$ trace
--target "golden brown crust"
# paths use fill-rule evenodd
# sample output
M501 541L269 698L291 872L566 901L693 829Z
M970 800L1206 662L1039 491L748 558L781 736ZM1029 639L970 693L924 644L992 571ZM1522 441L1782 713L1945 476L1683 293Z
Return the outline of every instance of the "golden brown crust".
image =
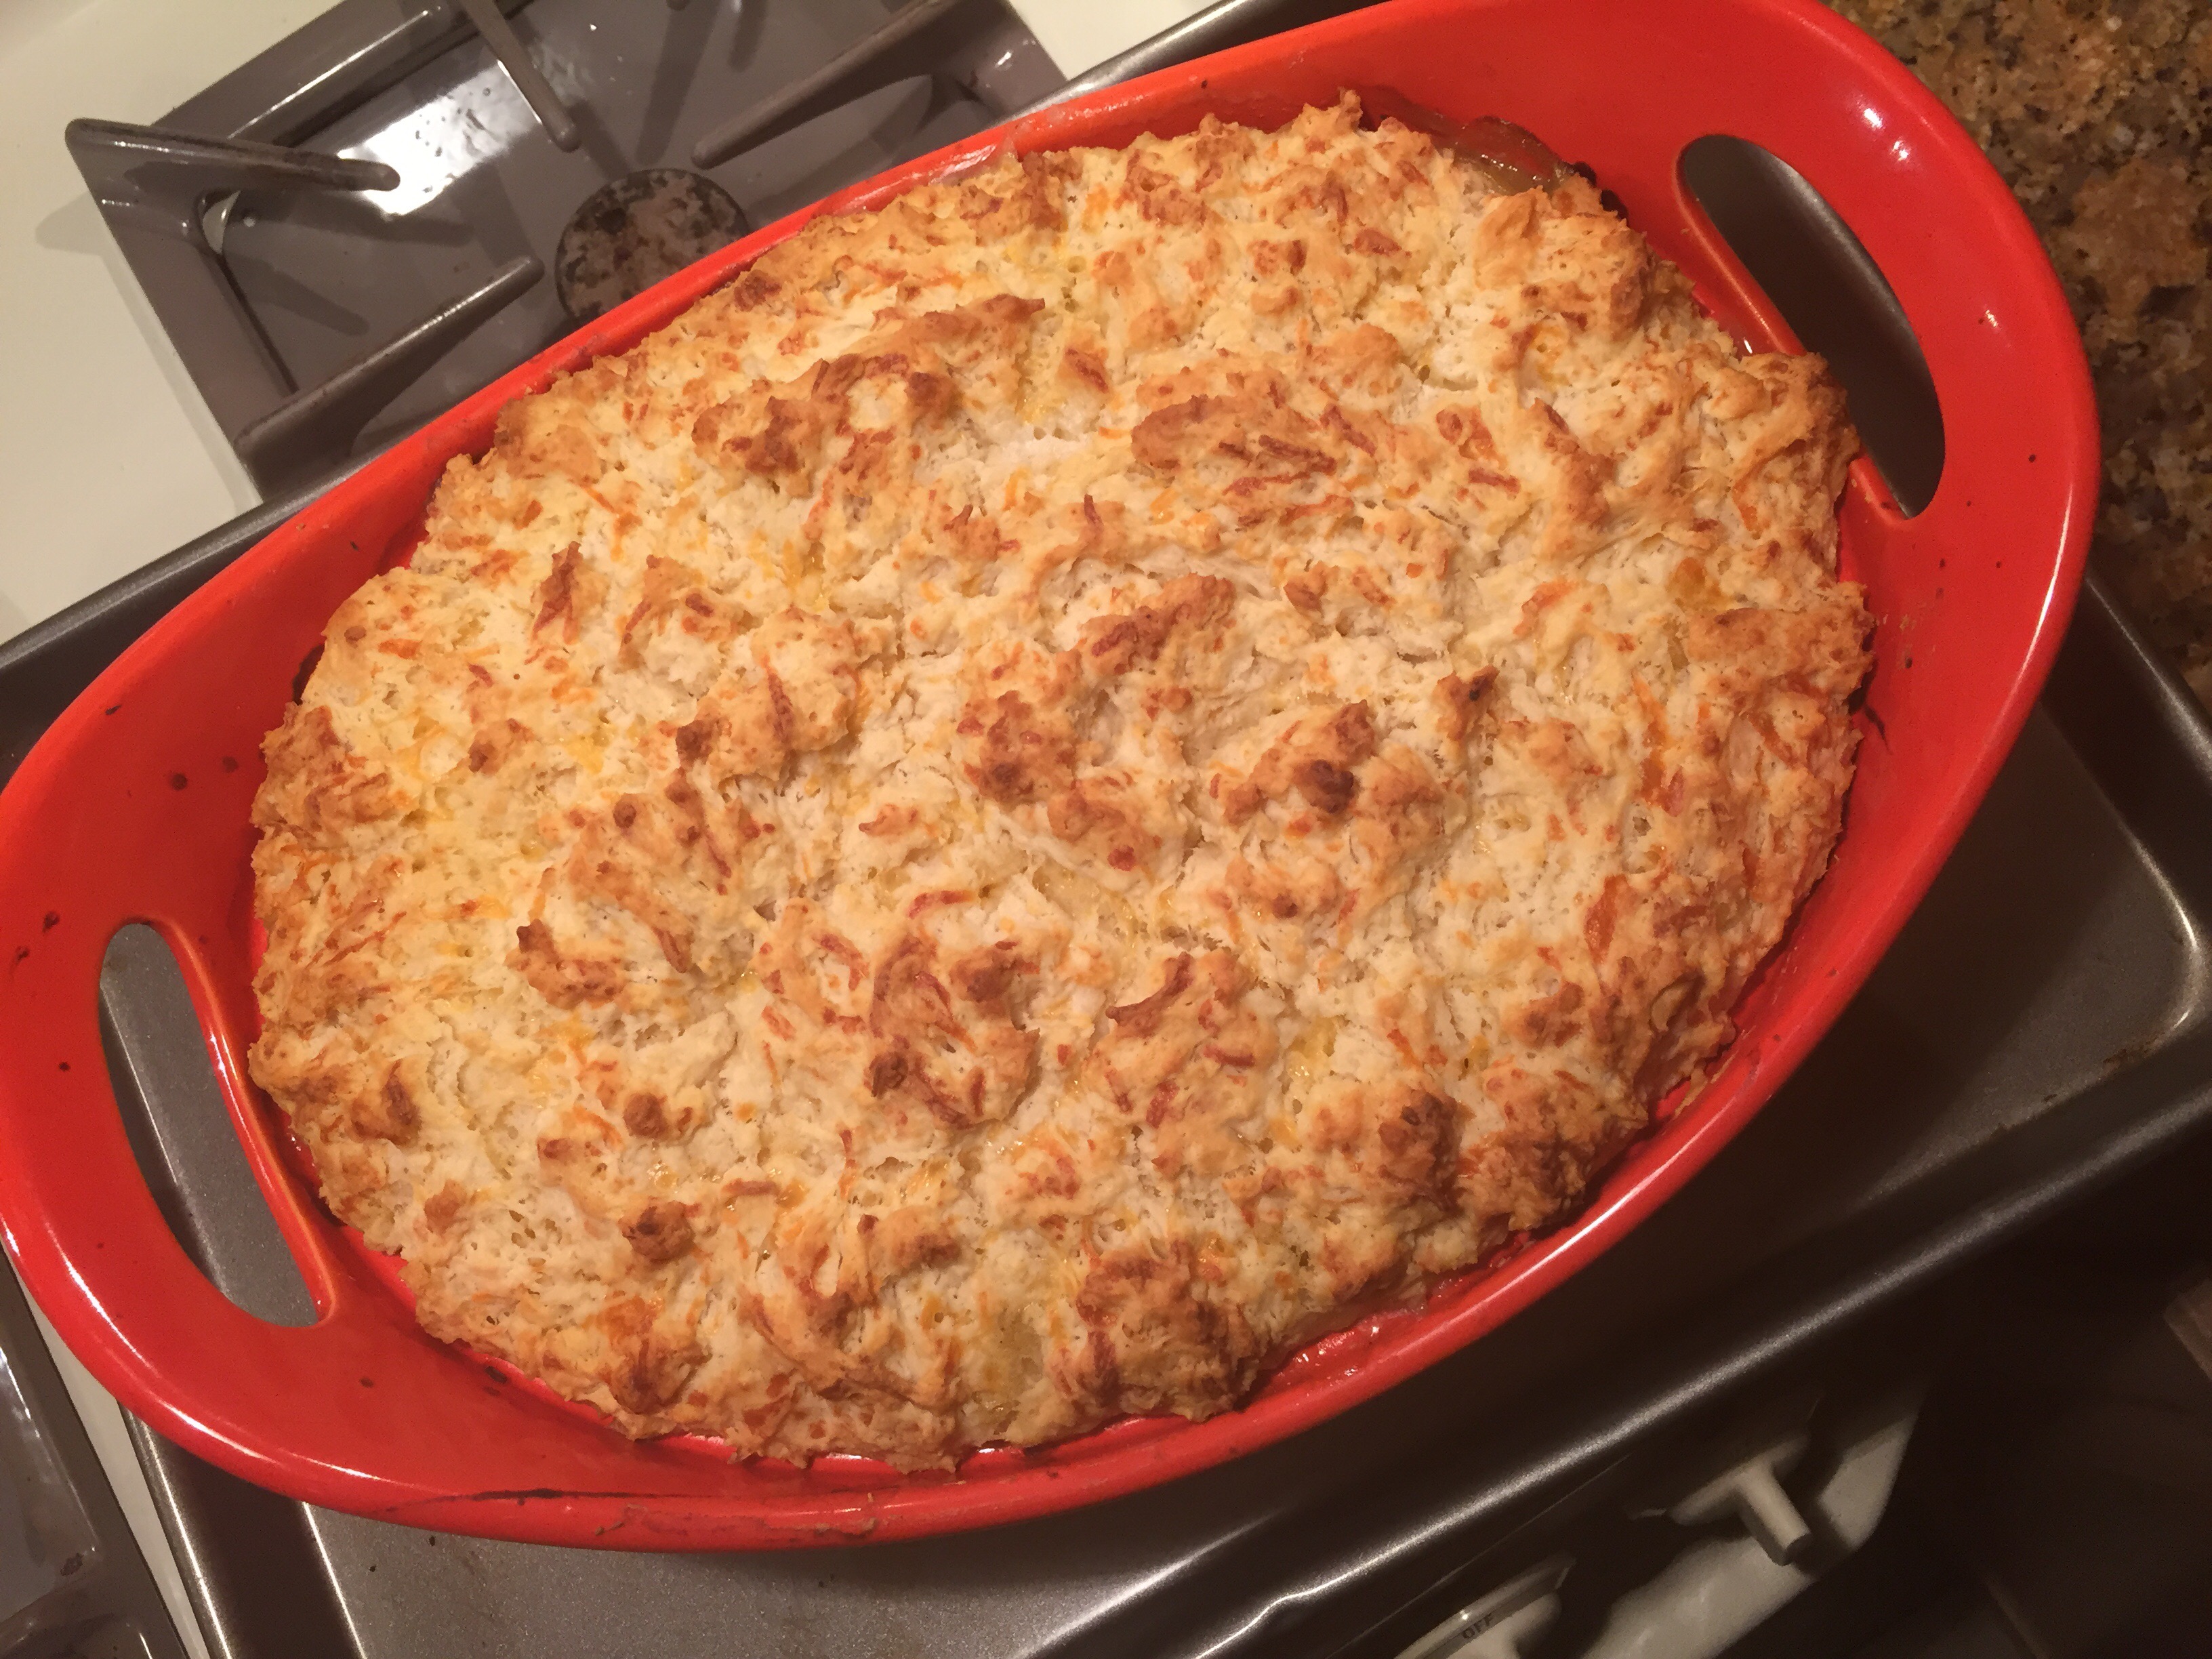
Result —
M1669 270L1579 181L1508 197L1395 122L1363 131L1350 100L1267 135L1210 121L1187 138L1014 161L805 231L653 338L504 411L491 452L448 467L416 558L346 601L302 700L267 741L256 902L269 932L253 1073L289 1111L338 1212L401 1260L428 1329L504 1357L638 1434L703 1430L749 1454L855 1450L930 1466L986 1441L1042 1442L1130 1412L1224 1410L1291 1345L1562 1215L1668 1091L1728 1041L1729 1009L1827 860L1848 787L1867 621L1856 588L1834 578L1835 498L1853 442L1817 361L1736 355Z

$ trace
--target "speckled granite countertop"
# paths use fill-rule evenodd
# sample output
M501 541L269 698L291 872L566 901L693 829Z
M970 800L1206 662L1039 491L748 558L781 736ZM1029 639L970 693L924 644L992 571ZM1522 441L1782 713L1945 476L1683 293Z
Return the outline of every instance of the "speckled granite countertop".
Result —
M2086 341L2104 427L2105 482L2094 556L2207 703L2212 705L2212 285L2205 280L2212 228L2212 5L2196 0L1830 0L1830 4L1898 53L1959 117L2012 186L2051 256Z

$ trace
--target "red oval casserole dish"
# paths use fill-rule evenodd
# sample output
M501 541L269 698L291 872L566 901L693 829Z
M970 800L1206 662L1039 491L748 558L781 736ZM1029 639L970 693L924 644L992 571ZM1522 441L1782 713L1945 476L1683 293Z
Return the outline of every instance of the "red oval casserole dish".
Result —
M51 729L0 800L0 1224L30 1292L98 1378L163 1434L246 1478L313 1503L442 1529L558 1544L704 1550L915 1536L1056 1511L1208 1467L1337 1413L1475 1339L1614 1243L1735 1135L1832 1021L1921 897L2008 750L2051 661L2076 591L2099 480L2094 404L2074 325L2045 257L2007 189L1962 130L1896 60L1810 0L1398 0L1059 106L862 185L721 251L526 364L364 468L180 605L104 674ZM428 1337L290 1162L282 1117L247 1080L242 1056L253 1035L248 806L260 780L259 739L280 718L299 665L337 604L404 546L444 462L488 446L498 408L599 355L628 348L819 212L859 211L1005 143L1024 151L1187 132L1207 112L1267 128L1346 88L1389 94L1456 121L1501 115L1591 168L1723 323L1759 347L1795 347L1681 183L1685 145L1717 131L1755 141L1798 168L1852 226L1891 282L1925 349L1948 433L1941 488L1923 514L1903 517L1864 460L1854 466L1843 508L1844 574L1865 584L1878 629L1856 781L1834 864L1738 1013L1741 1034L1705 1091L1636 1143L1578 1218L1399 1312L1314 1345L1240 1410L1204 1422L1132 1421L1039 1452L981 1452L949 1479L823 1459L810 1471L732 1464L681 1444L634 1443ZM321 1314L308 1328L275 1328L241 1312L199 1274L167 1229L135 1165L102 1061L97 981L110 937L131 920L155 926L182 963L238 1133Z

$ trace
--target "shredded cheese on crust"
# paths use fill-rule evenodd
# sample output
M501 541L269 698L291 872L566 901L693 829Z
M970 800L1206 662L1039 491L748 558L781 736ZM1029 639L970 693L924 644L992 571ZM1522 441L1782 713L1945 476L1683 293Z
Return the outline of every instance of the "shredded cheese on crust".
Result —
M319 666L266 748L255 896L268 933L252 1073L291 1116L337 1213L400 1260L428 1331L507 1358L635 1435L704 1431L742 1454L862 1453L928 1468L988 1442L1044 1443L1132 1413L1218 1413L1296 1345L1560 1217L1673 1089L1729 1041L1730 1006L1824 867L1841 822L1868 622L1858 588L1835 577L1836 500L1855 441L1817 359L1741 353L1583 182L1501 195L1469 163L1346 99L1269 135L1210 119L1186 137L1025 157L810 227L653 337L507 409L489 454L450 464L411 565L372 580L332 617Z

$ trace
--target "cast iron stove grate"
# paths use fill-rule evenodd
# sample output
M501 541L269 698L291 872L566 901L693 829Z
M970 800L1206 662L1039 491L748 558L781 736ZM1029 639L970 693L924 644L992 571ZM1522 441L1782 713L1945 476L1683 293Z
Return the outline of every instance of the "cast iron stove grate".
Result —
M260 488L278 490L380 447L613 304L740 234L885 166L979 131L1060 84L1059 71L1000 0L916 0L888 14L879 0L684 0L662 4L575 0L347 0L148 128L87 118L70 125L67 142L114 237L221 428Z

